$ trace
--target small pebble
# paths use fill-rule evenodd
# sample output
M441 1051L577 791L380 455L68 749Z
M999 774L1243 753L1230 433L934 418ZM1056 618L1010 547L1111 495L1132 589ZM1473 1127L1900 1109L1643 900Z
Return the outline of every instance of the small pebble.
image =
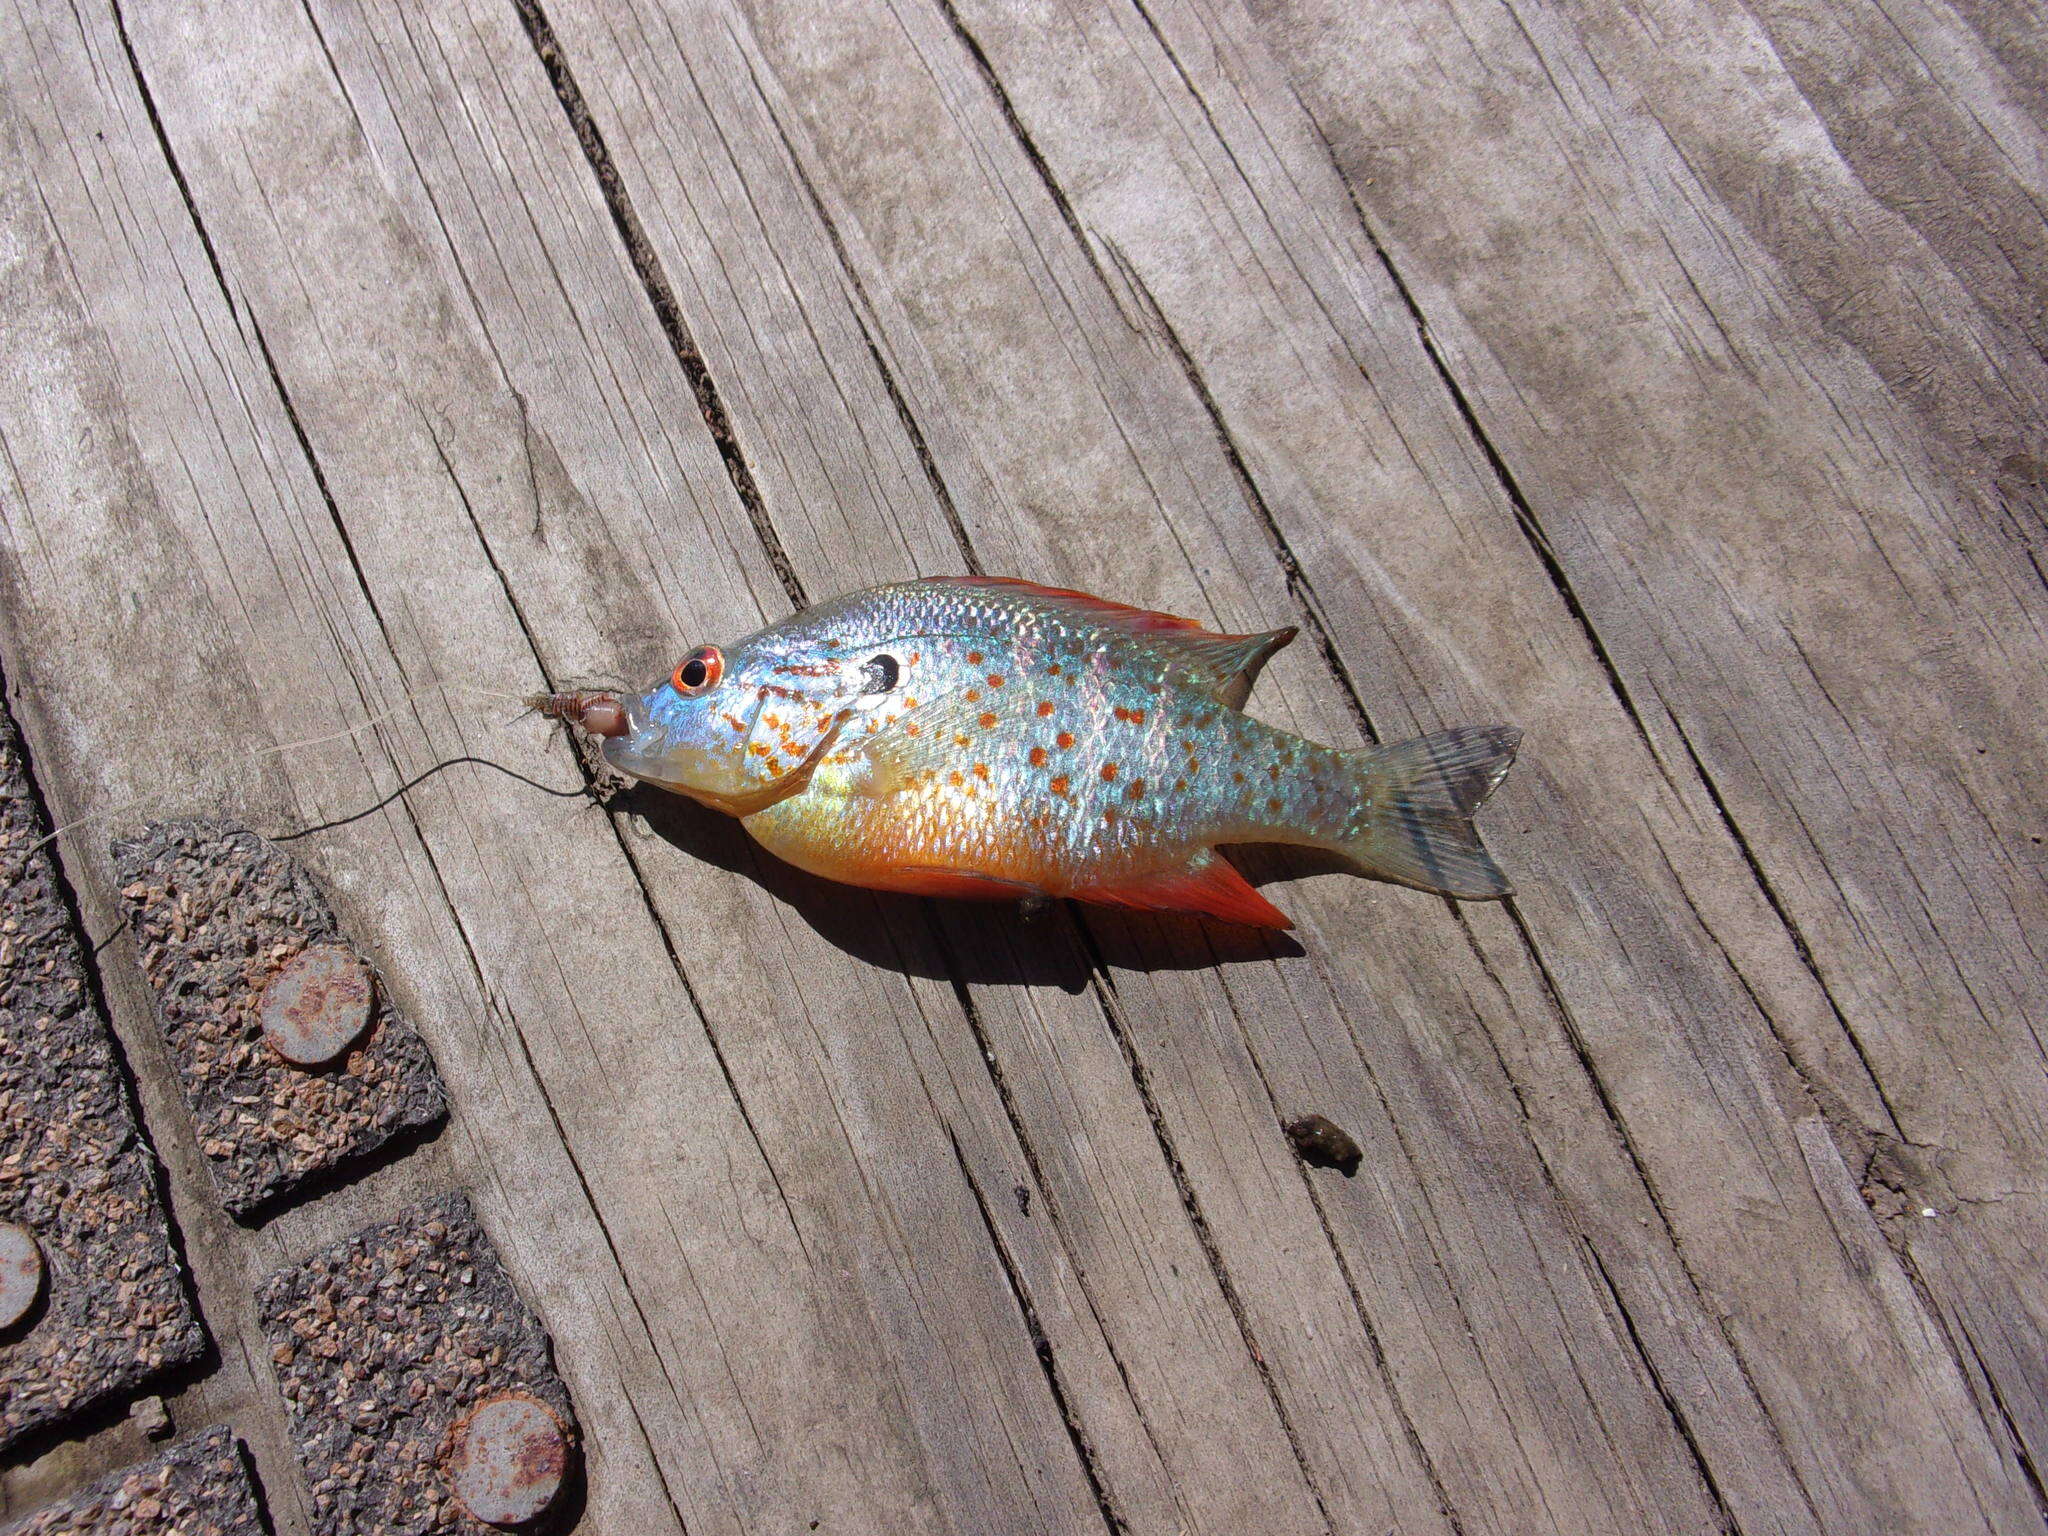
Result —
M131 1411L131 1419L147 1438L153 1440L162 1439L170 1433L174 1426L160 1397L152 1395L139 1399Z
M14 1222L0 1222L0 1329L12 1328L30 1312L41 1291L44 1275L44 1264L39 1244L30 1229Z

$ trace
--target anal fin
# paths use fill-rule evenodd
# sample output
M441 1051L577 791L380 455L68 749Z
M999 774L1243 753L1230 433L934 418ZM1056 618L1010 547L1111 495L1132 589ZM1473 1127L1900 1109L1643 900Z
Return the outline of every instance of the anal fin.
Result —
M1098 903L1142 910L1190 912L1249 926L1277 929L1291 929L1292 920L1266 899L1230 863L1212 850L1205 849L1185 866L1128 879L1111 886L1096 886L1072 891L1073 896Z

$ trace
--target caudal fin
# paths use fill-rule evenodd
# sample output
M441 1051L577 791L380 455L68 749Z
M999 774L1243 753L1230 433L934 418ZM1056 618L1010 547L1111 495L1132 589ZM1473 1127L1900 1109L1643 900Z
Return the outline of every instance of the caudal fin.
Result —
M1453 729L1356 754L1372 813L1362 832L1340 848L1368 874L1464 899L1496 899L1510 894L1508 881L1481 844L1470 817L1503 780L1513 761L1522 732L1511 726Z

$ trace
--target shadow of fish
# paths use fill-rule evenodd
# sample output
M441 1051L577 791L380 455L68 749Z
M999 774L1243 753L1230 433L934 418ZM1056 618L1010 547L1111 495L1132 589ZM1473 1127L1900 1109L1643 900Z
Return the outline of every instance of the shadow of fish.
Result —
M1459 728L1360 752L1324 747L1252 719L1241 708L1260 669L1297 631L1218 635L1187 620L1010 579L963 577L920 580L839 596L724 648L700 646L662 683L636 699L590 694L545 695L535 706L601 737L604 757L620 771L737 816L762 846L798 867L847 884L919 894L1038 901L1057 896L1282 929L1292 924L1216 852L1219 845L1276 842L1333 851L1366 874L1465 899L1501 898L1510 888L1470 822L1510 766L1521 733L1510 727Z

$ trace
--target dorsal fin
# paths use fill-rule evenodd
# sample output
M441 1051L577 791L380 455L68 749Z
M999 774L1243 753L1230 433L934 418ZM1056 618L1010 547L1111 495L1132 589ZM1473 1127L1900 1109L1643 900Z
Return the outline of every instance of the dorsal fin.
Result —
M1299 633L1293 626L1255 634L1223 634L1207 630L1195 621L1175 615L1128 606L1074 590L1053 588L1016 578L970 576L934 578L960 585L1004 588L1035 597L1049 608L1064 610L1091 626L1133 634L1176 658L1208 683L1219 700L1234 708L1241 707L1264 663Z

